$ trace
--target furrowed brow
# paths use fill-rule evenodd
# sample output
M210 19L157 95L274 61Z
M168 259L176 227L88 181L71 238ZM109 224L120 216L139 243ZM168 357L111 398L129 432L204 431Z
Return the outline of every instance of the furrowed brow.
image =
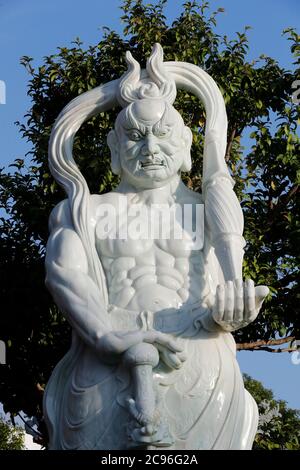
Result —
M172 125L173 124L168 123L168 124L163 120L161 120L154 124L153 129L153 133L155 134L159 134L162 132L168 131L171 129Z
M132 111L130 105L126 110L124 123L123 127L127 130L129 131L130 130L136 129L142 133L145 134L146 132L146 126L142 124L139 120L136 119Z
M146 135L147 131L147 127L140 123L135 124L137 125L131 125L133 124L129 123L126 122L123 127L127 131L138 130L141 134Z

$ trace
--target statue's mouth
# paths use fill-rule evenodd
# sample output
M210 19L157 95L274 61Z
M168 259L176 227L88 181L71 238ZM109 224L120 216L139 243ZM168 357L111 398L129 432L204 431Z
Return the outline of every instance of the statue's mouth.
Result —
M149 168L149 169L161 167L165 167L165 163L162 161L151 161L141 162L140 160L140 168Z

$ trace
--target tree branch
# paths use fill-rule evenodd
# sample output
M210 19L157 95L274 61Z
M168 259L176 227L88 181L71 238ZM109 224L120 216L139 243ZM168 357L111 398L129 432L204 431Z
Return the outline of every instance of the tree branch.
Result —
M275 205L271 196L270 196L269 200L270 200L269 204L271 213L268 221L268 225L272 225L274 222L274 216L273 211L276 211L276 214L280 211L287 206L288 203L298 191L300 186L296 184L290 188L288 192L280 197L279 197L278 201Z
M289 353L297 351L297 349L293 348L279 348L275 349L268 347L258 347L260 348L255 348L251 350L254 351L265 351L273 353L278 353L289 352Z
M292 187L288 192L285 197L285 203L287 203L294 195L295 194L296 194L299 188L299 185L296 185Z
M230 158L231 151L233 143L236 133L236 128L234 127L231 132L230 137L228 141L225 156L225 160L227 164Z
M17 414L21 419L25 425L25 432L26 430L26 426L33 432L35 436L42 437L42 434L38 431L33 428L28 422L28 420L26 421L19 412L18 414L17 412Z
M266 350L274 352L274 351L283 352L283 351L284 350L280 349L275 350L271 348L265 348L268 346L274 346L283 344L294 341L297 338L294 336L289 336L284 338L273 340L267 340L269 341L260 340L255 342L245 343L237 343L236 345L236 349L239 350ZM289 348L287 348L293 351L295 351L295 349Z

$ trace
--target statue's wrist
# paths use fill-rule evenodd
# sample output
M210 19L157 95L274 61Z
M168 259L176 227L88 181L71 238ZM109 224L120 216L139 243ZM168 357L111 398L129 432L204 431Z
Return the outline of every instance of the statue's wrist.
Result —
M210 311L209 314L203 316L200 320L201 323L203 328L207 331L211 333L219 333L225 330L217 323L215 321Z

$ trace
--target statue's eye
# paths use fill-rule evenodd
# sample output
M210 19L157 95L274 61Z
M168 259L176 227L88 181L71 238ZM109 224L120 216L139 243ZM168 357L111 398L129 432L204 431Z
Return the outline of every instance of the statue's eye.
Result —
M170 134L170 129L163 129L165 130L160 130L157 135L160 138L165 138L169 136Z
M134 141L138 141L142 138L142 134L138 131L137 130L133 130L128 133L128 138L129 136L130 140Z

